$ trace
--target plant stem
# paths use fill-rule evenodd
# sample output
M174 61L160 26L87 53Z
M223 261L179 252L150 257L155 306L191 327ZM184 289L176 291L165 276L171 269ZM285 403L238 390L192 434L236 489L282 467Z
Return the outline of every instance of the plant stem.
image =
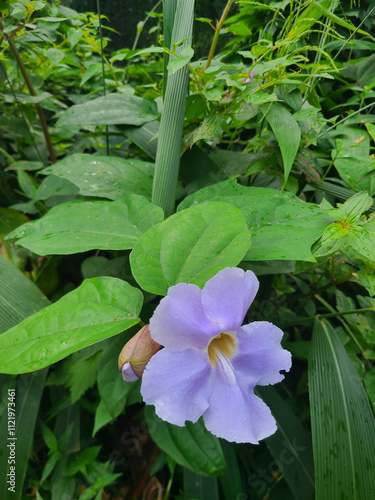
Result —
M105 71L104 60L103 45L102 24L101 15L100 0L97 0L97 9L99 20L99 34L100 38L101 54L102 74L103 90L104 97L106 94ZM105 125L106 148L107 157L108 156L110 155L109 144L109 136L108 125Z
M57 159L55 153L51 140L45 116L39 102L34 104L39 118L46 143L49 152L49 156L52 163L56 163ZM3 35L8 42L12 52L20 69L25 82L28 88L29 92L31 96L38 97L33 87L32 83L20 57L19 53L12 39L7 38L3 32ZM2 23L0 19L0 27L3 28Z
M15 59L24 79L26 85L28 89L31 96L37 97L37 93L35 91L30 78L27 72L14 41L3 32L5 26L0 18L0 31L5 40L7 41ZM40 122L45 139L51 163L56 163L57 159L52 143L44 113L39 103L35 103L35 106Z
M225 7L221 17L219 21L218 21L216 25L215 32L210 49L205 69L207 69L210 65L214 55L216 48L221 29L229 12L231 6L233 2L233 0L228 0L226 7Z

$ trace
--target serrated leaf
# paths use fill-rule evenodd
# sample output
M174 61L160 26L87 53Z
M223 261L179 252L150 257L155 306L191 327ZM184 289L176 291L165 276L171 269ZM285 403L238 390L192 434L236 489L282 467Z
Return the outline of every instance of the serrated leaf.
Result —
M98 388L101 399L112 419L117 417L125 405L127 395L133 388L135 384L124 382L121 373L118 368L117 360L122 348L130 338L134 334L140 329L136 327L124 335L118 336L102 354L100 360L98 372Z
M202 286L220 270L226 267L237 265L242 259L250 244L250 234L240 210L226 203L214 202L208 202L177 213L152 228L139 240L131 254L130 261L134 277L144 290L161 295L166 295L168 288L180 282L193 283Z
M97 353L89 357L79 360L70 367L69 372L69 378L66 385L69 387L71 395L71 400L72 404L78 401L86 391L96 383L97 377L97 371L99 359L101 353Z
M135 194L142 195L151 200L151 196L154 168L154 164L135 159L128 160L118 157L95 156L86 154L74 154L63 159L52 166L45 169L41 172L44 175L53 175L69 181L78 187L80 194L87 196L96 196L115 200L129 194Z
M0 373L23 373L42 368L61 359L78 350L117 334L129 328L140 321L138 317L142 304L142 293L125 282L114 278L104 277L86 280L75 290L69 293L53 304L34 314L0 336Z
M373 473L375 462L375 425L374 416L366 392L356 371L332 326L325 320L315 320L309 363L309 383L316 489L316 498L343 499L341 500L366 499L370 492L375 492L375 477Z
M132 248L143 233L163 219L162 209L153 205L144 198L137 195L129 195L120 200L112 201L78 201L61 204L53 208L42 218L19 227L7 236L8 239L19 238L18 244L31 250L40 255L55 254L68 254L98 249L122 250Z
M63 113L56 124L57 127L63 127L93 125L112 125L116 124L141 125L149 121L155 120L158 115L157 106L155 102L131 95L121 94L109 94L109 95L91 100L84 104L74 105Z
M178 463L194 471L204 475L214 476L219 475L225 470L225 460L221 448L219 440L205 429L204 425L201 420L194 424L190 422L186 422L186 426L182 427L167 423L156 416L153 407L147 405L146 410L146 423L150 431L151 436L158 446L169 455Z

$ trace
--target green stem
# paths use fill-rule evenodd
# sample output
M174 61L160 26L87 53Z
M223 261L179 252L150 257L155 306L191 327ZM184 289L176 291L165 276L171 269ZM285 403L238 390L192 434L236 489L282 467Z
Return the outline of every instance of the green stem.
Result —
M330 127L326 130L319 134L316 140L320 139L323 135L327 134L328 132L355 115L366 109L374 106L374 104L372 101L371 103L363 107L340 120L335 124Z
M168 81L165 94L164 105L160 125L153 183L152 202L163 208L166 218L173 213L175 205L175 198L181 152L182 148L183 128L186 96L189 88L189 68L185 66L174 72L170 71L168 75ZM176 50L177 56L184 47L191 45L194 15L194 0L179 0L177 5L172 36L172 44L185 40Z
M328 318L335 317L339 317L344 315L361 313L366 312L375 312L375 307L370 307L372 308L365 308L343 311L338 311L330 313L324 314L318 314L314 316L311 316L304 318L297 319L296 322L290 322L283 325L284 327L291 326L295 325L297 323L303 323L313 321L316 319Z
M217 22L215 32L210 49L205 69L207 69L210 65L214 55L216 48L221 29L229 12L231 6L233 2L233 0L228 0L227 4L225 8L219 21Z
M35 97L37 96L29 76L24 65L17 48L13 40L9 37L3 31L5 27L1 19L0 20L0 31L5 40L7 41L23 77L30 94ZM42 129L45 139L51 163L56 163L57 160L50 136L46 120L44 113L39 103L35 103L35 107L37 112Z
M105 97L106 95L105 71L104 60L103 43L102 24L101 15L100 0L97 0L97 9L99 20L99 34L100 38L101 54L102 75L103 89L103 93ZM106 148L106 152L108 157L110 155L109 146L109 132L108 125L105 125Z
M342 313L340 314L342 315L336 315L339 321L340 321L347 332L349 336L350 336L357 346L363 353L364 349L356 338L347 324L343 319L341 316L346 313L347 314L353 314L353 313L352 311L347 311ZM324 305L327 309L331 311L331 314L336 313L336 312L332 306L319 295L318 296L317 294L313 296ZM355 310L354 314L355 313L358 312L365 312L363 309L361 310ZM375 308L370 308L370 311L375 312Z

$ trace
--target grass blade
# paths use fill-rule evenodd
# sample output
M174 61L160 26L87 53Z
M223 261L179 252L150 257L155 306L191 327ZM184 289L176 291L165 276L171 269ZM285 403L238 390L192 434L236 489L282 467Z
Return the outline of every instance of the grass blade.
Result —
M2 379L2 383L7 383L9 388L16 388L16 422L15 437L17 437L16 452L16 489L14 494L6 488L10 485L3 479L0 483L0 498L5 500L9 499L16 500L21 499L28 461L31 451L35 425L48 368L31 374L19 376L16 380L13 376ZM0 332L4 332L29 316L48 305L49 301L35 285L10 262L0 255ZM7 412L2 417L0 424L0 434L2 438L1 450L8 450L6 446L8 434L7 429ZM9 470L8 453L3 452L0 456L0 469L5 479Z
M375 477L374 473L375 463L375 419L366 392L356 371L332 326L326 321L315 321L309 360L309 376L311 415L316 486L316 499L364 500L375 495Z

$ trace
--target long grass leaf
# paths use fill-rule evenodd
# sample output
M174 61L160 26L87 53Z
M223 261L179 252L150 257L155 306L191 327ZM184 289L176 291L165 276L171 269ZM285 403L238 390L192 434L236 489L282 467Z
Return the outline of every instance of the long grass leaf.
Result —
M365 500L375 497L375 447L375 419L366 392L356 371L332 326L325 320L315 321L309 361L309 374L311 417L316 485L316 500Z
M1 448L3 452L0 456L0 469L4 477L0 483L0 498L6 500L18 500L22 498L22 491L31 450L35 425L48 368L40 371L20 376L16 380L13 376L2 380L3 384L7 383L9 388L15 388L16 412L16 425L14 433L17 439L16 450L16 480L15 493L8 490L9 485L6 479L9 472L8 449L5 445L9 443L7 425L7 413L4 413L0 423ZM0 255L0 332L4 332L29 316L48 305L49 301L35 285L10 262Z

